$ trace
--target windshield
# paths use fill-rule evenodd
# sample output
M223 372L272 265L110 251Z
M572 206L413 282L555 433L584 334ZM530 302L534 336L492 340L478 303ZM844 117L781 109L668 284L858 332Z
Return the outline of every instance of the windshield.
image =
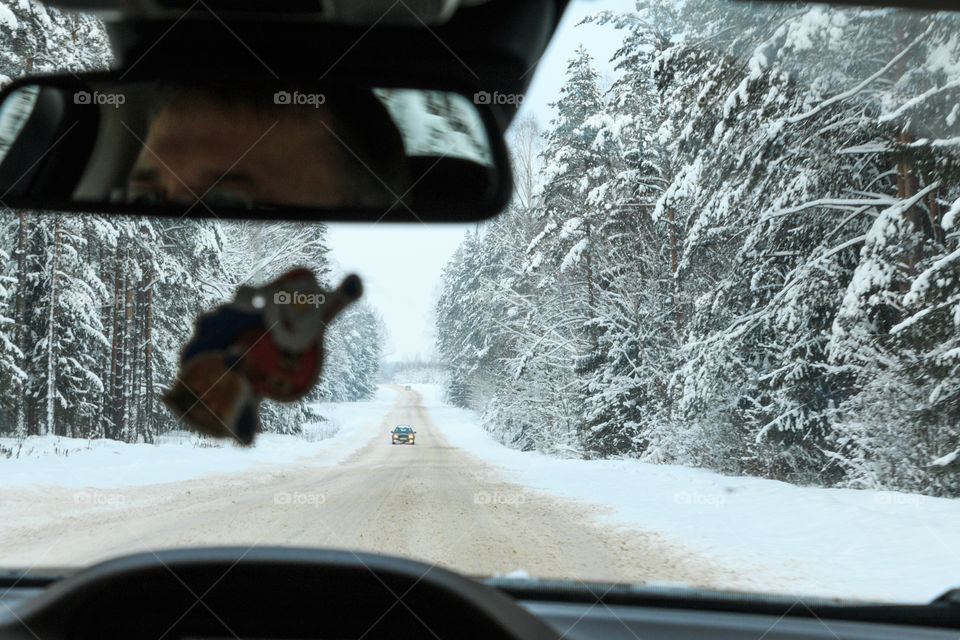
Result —
M960 105L960 14L717 0L572 2L525 96L477 95L474 100L522 105L508 133L517 191L502 216L471 226L321 225L85 216L2 210L0 220L0 569L82 566L117 555L179 546L276 544L351 549L404 556L478 576L656 584L896 602L927 602L960 582ZM348 273L359 273L366 293L335 320L326 335L324 373L305 399L260 406L261 433L250 448L190 432L159 400L178 377L179 357L200 315L233 298L239 286L263 286L294 267L306 267L328 291ZM102 25L93 18L22 4L0 8L1 82L29 72L108 67L111 54ZM390 109L411 109L409 96L397 93ZM395 442L388 432L411 434L417 441ZM419 139L431 140L430 120L423 120Z

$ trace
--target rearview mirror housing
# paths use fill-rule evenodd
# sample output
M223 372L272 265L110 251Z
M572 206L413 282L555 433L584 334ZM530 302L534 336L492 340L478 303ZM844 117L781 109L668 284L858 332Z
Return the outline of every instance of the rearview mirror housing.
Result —
M29 77L14 82L0 93L0 201L12 208L109 214L332 221L466 222L486 219L503 210L512 194L512 177L498 110L479 92L451 90L426 83L392 82L384 78L329 78L287 73L283 81L206 70L188 74L181 69L175 74L117 72Z

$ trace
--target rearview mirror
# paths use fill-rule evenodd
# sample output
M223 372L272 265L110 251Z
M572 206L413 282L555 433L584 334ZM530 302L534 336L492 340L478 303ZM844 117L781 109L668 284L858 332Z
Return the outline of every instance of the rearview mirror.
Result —
M419 87L375 87L356 84L303 82L252 85L241 77L178 79L171 81L124 79L115 73L29 78L16 82L0 94L0 199L7 207L123 214L232 218L386 221L475 221L495 215L506 205L512 190L511 171L493 111L477 96Z

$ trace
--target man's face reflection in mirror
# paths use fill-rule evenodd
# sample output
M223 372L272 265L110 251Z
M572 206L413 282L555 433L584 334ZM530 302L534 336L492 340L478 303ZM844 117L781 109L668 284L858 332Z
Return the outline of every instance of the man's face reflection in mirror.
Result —
M329 208L344 207L390 207L407 189L402 141L386 110L370 92L352 91L334 96L312 94L307 103L291 104L294 92L278 93L266 89L255 93L190 88L172 89L150 124L144 144L128 177L128 199L133 202L164 202L191 203L201 198L237 206L268 204Z

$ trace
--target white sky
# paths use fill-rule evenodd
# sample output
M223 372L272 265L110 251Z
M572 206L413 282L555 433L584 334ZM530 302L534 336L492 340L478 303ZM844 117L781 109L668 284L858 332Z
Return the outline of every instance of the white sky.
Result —
M359 274L364 282L366 300L380 311L389 333L388 360L406 360L419 356L430 358L433 352L433 308L438 292L441 271L466 233L473 225L388 224L382 223L377 225L353 224L331 224L328 237L333 259L341 274L351 272ZM522 110L534 113L542 129L546 127L554 112L547 104L556 100L564 79L567 62L579 44L583 44L591 54L601 77L611 77L615 74L609 61L623 37L613 28L590 25L575 26L585 15L606 9L629 10L634 6L633 0L572 0L564 17L534 76L530 89L524 99Z

